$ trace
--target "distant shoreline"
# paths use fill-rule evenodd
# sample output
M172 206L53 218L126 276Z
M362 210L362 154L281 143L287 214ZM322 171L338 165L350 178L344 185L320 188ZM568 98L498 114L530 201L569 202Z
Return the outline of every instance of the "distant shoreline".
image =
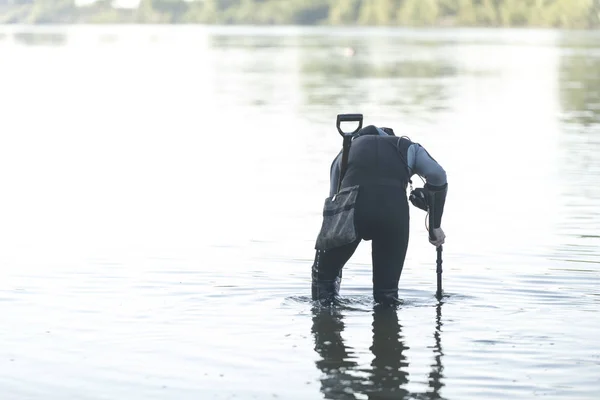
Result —
M313 27L317 26L358 28L371 27L444 29L483 28L555 29L566 30L600 30L600 3L596 0L555 0L549 1L499 0L270 0L203 0L199 1L179 0L139 0L127 3L129 8L124 8L125 2L113 0L95 0L84 4L75 0L0 0L0 24L55 25L71 24L100 25L163 25L276 26L294 26Z
M100 23L82 22L65 23L61 22L53 23L0 23L0 29L34 29L39 30L72 27L87 27L91 28L114 27L158 27L165 28L170 27L193 28L238 29L255 29L259 30L280 29L311 30L318 29L359 31L389 31L456 31L460 30L467 31L520 31L575 32L600 32L600 28L577 28L530 26L502 26L452 25L410 26L352 25L318 24L309 25L291 24L245 24L241 23L233 24L205 23L151 23L129 22L104 22Z

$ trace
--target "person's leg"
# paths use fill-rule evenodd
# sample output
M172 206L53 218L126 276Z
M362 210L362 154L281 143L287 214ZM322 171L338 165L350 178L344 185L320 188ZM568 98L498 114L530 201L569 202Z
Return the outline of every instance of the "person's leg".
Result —
M379 230L373 238L372 243L373 281L373 293L375 302L390 304L399 302L398 297L398 285L406 256L409 239L409 218L408 205L405 200L397 202L395 208L388 208L388 216L387 223L381 224Z
M341 282L342 269L347 262L351 258L361 240L360 239L355 242L344 246L326 251L317 250L312 268L312 300L329 301L334 299L338 296Z

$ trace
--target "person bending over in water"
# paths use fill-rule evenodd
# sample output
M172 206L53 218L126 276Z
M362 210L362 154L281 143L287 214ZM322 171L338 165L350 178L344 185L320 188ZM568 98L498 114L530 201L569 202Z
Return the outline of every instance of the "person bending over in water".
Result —
M312 267L312 300L328 302L338 299L343 267L349 260L362 240L372 241L372 278L374 299L376 303L398 304L398 285L406 255L409 239L409 209L406 189L414 173L425 179L425 190L431 193L434 212L430 243L437 247L445 243L445 236L441 223L448 186L446 172L438 162L418 143L413 142L406 137L396 137L392 129L369 125L359 130L352 139L346 169L342 179L340 190L358 185L358 192L354 208L354 224L357 238L354 242L325 250L317 250ZM337 193L342 152L335 157L330 170L330 197Z

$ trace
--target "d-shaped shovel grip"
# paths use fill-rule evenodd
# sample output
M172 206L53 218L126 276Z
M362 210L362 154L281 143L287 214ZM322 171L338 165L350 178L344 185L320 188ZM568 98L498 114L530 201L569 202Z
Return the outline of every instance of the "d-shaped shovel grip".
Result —
M336 122L337 129L341 136L343 137L347 135L353 135L359 131L362 127L363 119L363 114L338 114ZM358 122L358 127L352 132L344 132L341 128L341 122Z

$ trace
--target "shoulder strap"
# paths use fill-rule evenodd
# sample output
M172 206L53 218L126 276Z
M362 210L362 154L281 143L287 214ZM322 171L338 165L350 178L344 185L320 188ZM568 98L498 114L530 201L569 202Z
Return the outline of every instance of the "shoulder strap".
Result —
M409 183L413 184L410 178L410 169L408 163L407 154L408 156L408 150L413 143L407 136L403 136L398 139L397 144L397 148L399 155L405 166Z

